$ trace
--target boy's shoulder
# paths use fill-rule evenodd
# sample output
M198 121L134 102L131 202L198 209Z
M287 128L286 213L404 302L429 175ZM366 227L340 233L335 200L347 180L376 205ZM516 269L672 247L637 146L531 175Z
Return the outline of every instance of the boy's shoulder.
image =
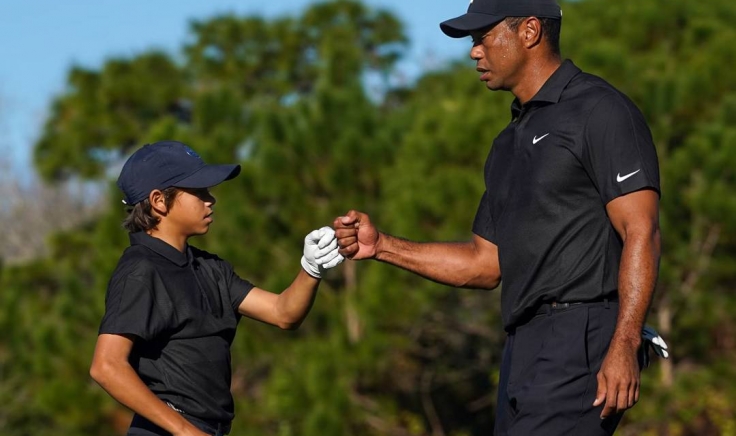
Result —
M126 248L122 254L113 273L113 276L145 276L153 273L156 269L156 265L150 255L150 250L140 245L133 245Z
M224 260L217 255L191 245L189 245L190 250L191 249L193 257L200 259L216 261L222 261Z
M191 252L194 259L208 270L225 277L232 277L233 275L237 275L235 267L232 263L222 258L218 255L198 248L190 245Z

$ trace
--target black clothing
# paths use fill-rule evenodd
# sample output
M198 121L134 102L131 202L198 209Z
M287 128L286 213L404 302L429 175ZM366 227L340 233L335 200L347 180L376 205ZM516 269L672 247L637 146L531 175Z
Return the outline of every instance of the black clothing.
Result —
M131 424L126 436L171 436L171 433L165 430L138 414L134 414ZM224 425L218 424L198 419L194 417L184 414L183 417L200 430L210 435L220 436L229 434L230 430L230 424Z
M129 334L137 337L130 356L130 363L144 382L160 399L171 403L189 415L204 419L228 422L233 419L234 405L230 391L231 373L230 347L240 318L238 307L252 288L252 284L238 277L230 264L214 255L190 246L183 254L164 241L140 232L130 235L131 246L125 250L109 283L106 298L106 311L99 330L99 334Z
M485 165L486 190L481 200L473 225L473 232L497 245L502 278L502 310L504 326L507 330L529 318L539 304L547 302L573 302L597 300L616 293L622 244L606 213L606 204L617 197L642 189L659 190L658 162L650 131L641 113L629 99L602 79L582 72L570 61L565 61L530 101L521 106L517 99L512 105L512 121L496 138Z
M607 353L609 344L615 330L618 307L617 302L598 302L594 303L574 305L561 309L551 309L510 332L505 345L500 377L494 436L521 436L534 435L557 436L603 436L612 435L624 414L616 414L601 421L600 416L604 406L592 407L597 391L597 374Z

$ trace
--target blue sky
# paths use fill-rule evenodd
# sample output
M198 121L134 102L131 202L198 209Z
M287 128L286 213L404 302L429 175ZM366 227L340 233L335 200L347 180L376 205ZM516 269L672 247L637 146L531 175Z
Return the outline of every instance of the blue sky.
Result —
M0 2L0 153L12 163L14 171L27 178L31 171L30 152L54 95L63 92L67 70L74 64L95 68L101 66L106 58L114 56L131 56L155 47L175 54L186 39L190 20L207 18L218 14L231 12L239 15L258 14L267 17L299 14L312 0L95 0L8 0ZM400 67L409 77L416 77L423 70L441 66L448 60L466 56L469 41L448 39L439 29L438 22L465 13L469 0L363 0L368 6L389 9L403 21L411 43L409 55Z

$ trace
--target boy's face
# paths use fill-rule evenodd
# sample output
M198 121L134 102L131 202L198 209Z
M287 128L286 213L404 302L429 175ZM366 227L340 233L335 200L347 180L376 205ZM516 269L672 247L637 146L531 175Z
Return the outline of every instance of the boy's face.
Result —
M166 216L167 226L171 229L180 234L186 236L202 235L207 233L212 222L213 207L216 201L207 188L179 188L180 191L173 203Z

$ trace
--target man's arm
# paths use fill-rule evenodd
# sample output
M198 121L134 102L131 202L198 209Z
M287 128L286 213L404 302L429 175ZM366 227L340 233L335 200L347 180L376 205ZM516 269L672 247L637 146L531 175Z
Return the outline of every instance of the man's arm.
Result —
M129 363L128 358L133 346L134 340L130 335L100 334L98 338L90 371L91 377L116 400L160 427L176 436L207 436L153 394L143 382Z
M613 226L623 240L623 248L618 279L619 311L616 328L606 357L598 375L598 389L594 406L605 403L602 413L602 418L621 412L631 407L638 401L639 395L640 372L637 359L637 350L641 344L641 333L652 298L658 274L660 252L659 207L659 198L657 192L650 190L641 190L617 198L608 203L606 209Z
M501 279L500 267L498 257L498 246L476 235L469 242L425 243L418 243L391 236L380 232L372 225L367 214L351 210L346 216L336 218L333 223L340 248L339 253L350 259L357 260L371 258L400 267L436 282L456 287L491 289L497 287Z

